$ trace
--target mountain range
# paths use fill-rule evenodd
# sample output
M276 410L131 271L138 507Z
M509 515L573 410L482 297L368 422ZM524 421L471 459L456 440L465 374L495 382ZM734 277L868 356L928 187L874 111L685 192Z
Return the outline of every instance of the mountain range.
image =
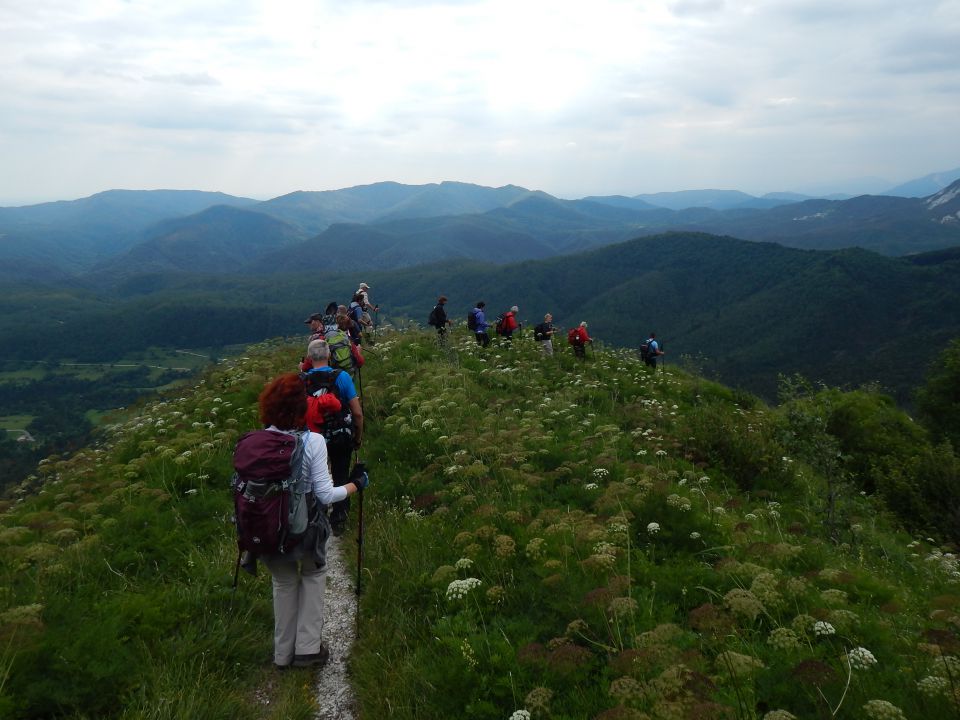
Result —
M960 244L960 219L955 182L925 198L866 196L842 200L814 199L783 193L756 198L737 191L691 191L634 196L596 196L569 201L515 186L492 188L453 182L412 186L389 182L324 192L296 192L266 201L195 191L109 191L80 200L0 209L0 277L52 279L90 275L88 282L95 286L144 271L263 272L296 270L310 254L321 252L327 268L344 270L407 266L450 258L485 259L500 263L565 254L670 230L710 232L804 248L829 249L860 247L891 255L925 252ZM911 187L942 181L952 172L916 181Z

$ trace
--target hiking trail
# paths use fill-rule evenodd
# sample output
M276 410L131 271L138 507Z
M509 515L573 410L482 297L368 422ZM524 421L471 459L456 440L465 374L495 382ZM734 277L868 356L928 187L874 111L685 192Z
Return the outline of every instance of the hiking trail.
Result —
M317 672L316 683L317 705L315 720L353 720L356 716L356 700L349 679L347 666L355 637L357 601L354 580L344 556L349 549L354 539L346 534L340 537L330 536L327 547L327 568L324 613L324 641L330 653L329 662Z

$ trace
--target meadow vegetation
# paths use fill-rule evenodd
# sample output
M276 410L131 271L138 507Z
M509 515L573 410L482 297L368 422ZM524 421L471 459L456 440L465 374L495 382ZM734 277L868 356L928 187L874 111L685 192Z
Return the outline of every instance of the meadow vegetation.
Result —
M956 528L943 518L960 507L957 460L949 442L917 425L876 391L841 392L785 377L778 407L672 367L654 374L627 351L601 350L580 364L564 351L550 360L530 341L482 351L460 330L441 348L430 333L387 334L371 349L361 377L368 431L364 451L373 481L366 498L366 553L360 635L350 667L364 718L595 718L610 720L960 717L960 580ZM271 617L268 579L243 577L236 597L230 593L235 549L227 486L232 448L240 434L256 425L255 398L267 379L293 366L302 347L265 345L212 369L195 389L140 408L103 432L98 444L72 455L50 457L0 508L0 717L244 718L313 716L310 674L269 670Z

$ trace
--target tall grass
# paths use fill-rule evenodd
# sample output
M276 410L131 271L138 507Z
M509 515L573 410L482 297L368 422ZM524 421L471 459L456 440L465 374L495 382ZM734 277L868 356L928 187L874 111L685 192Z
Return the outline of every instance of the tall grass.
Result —
M374 480L366 498L366 561L358 643L350 667L364 718L700 718L959 717L960 567L951 547L902 532L877 494L863 493L840 469L825 423L803 402L778 410L672 367L654 374L629 355L603 349L582 363L563 351L549 360L530 342L480 350L469 336L454 331L445 349L417 330L380 338L361 374L368 431L363 452ZM49 458L0 512L0 717L209 718L312 717L315 707L310 673L276 674L270 667L270 591L265 572L231 591L234 549L227 484L232 448L239 434L256 426L255 399L265 380L293 367L301 347L253 348L244 359L215 368L194 391L143 407L91 447L69 458Z

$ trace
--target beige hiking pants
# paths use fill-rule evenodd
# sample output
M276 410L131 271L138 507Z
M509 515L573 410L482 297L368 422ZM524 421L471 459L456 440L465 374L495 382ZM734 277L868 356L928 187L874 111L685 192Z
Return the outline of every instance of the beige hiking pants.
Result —
M288 665L294 660L294 656L314 654L320 652L324 615L324 598L326 570L318 570L312 558L307 557L300 561L277 559L264 560L272 576L275 625L274 632L274 662L278 665Z

